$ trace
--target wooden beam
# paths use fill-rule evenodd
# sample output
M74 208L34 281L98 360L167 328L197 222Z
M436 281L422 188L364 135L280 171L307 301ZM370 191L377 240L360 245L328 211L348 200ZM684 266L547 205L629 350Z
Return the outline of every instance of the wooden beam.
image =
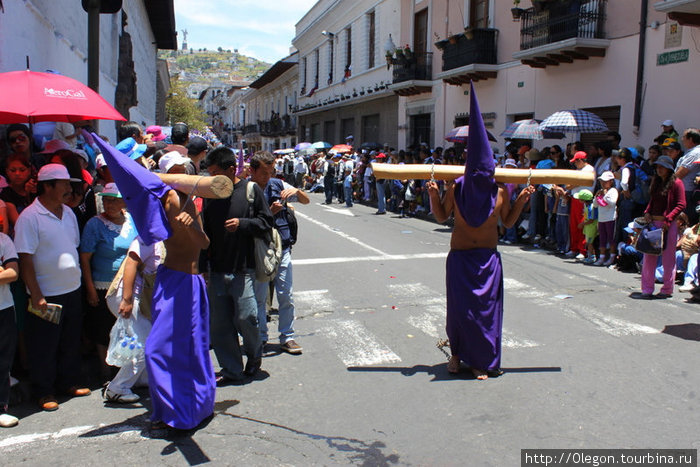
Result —
M668 18L672 20L677 22L682 25L696 26L700 26L700 14L689 13L679 12L668 12Z
M534 58L534 60L535 60L546 65L551 65L558 66L559 62L553 59L549 58L545 56L539 56Z
M566 55L560 54L548 54L548 57L561 63L562 62L569 63L573 63L574 59L571 57Z
M528 59L525 59L520 61L522 64L527 65L533 68L544 68L547 66L536 61Z
M590 57L604 57L606 53L606 48L580 47L576 47L575 50L580 53Z
M589 58L588 56L575 51L569 50L564 50L563 53L564 54L573 58L574 59L588 60Z

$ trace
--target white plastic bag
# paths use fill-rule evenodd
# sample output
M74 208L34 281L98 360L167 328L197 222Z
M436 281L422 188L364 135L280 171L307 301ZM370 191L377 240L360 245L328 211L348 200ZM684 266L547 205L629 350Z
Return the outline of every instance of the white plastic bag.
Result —
M133 318L126 319L120 316L115 323L110 333L110 341L106 358L106 363L114 366L121 367L130 363L134 364L144 359L144 347L135 333L133 329Z

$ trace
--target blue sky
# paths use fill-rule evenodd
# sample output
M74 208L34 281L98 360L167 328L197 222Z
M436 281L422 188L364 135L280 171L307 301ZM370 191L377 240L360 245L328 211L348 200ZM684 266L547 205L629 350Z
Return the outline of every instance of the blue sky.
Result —
M273 63L289 54L289 49L295 33L295 25L316 2L315 0L174 0L178 37L178 48L182 45L182 30L186 29L188 33L187 37L188 47L196 49L205 48L211 50L220 47L227 49L238 49L240 53L268 62Z

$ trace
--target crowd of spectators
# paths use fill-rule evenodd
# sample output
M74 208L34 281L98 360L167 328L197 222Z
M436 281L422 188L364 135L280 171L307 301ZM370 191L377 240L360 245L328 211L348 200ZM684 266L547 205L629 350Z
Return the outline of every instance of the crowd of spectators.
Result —
M28 126L21 124L6 125L0 143L0 256L0 427L16 426L18 419L7 412L9 403L27 396L43 411L56 411L63 397L84 397L100 386L106 403L132 404L141 398L133 389L148 384L147 366L142 355L116 369L108 352L114 342L117 320L127 320L143 348L156 317L150 314L158 268L169 256L163 242L145 244L87 122L74 124L57 123L52 139L35 138ZM295 341L291 249L297 233L290 230L293 207L286 202L309 203L306 193L274 177L274 156L263 152L252 157L246 172L233 151L191 133L186 123L175 124L169 137L158 125L144 129L134 121L121 124L114 148L151 171L173 174L225 175L237 188L229 199L209 200L193 197L197 215L183 223L203 221L201 236L207 239L198 265L206 276L211 309L211 343L223 370L216 376L217 384L246 384L259 372L269 335L267 323L274 290L279 304L279 351L300 355L303 348ZM270 235L274 226L281 236L282 260L271 282L255 281L253 239Z

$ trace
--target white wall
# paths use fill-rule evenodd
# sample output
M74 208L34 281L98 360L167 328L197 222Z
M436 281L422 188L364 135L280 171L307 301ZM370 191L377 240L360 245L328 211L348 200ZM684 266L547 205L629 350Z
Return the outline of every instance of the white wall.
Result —
M26 69L26 56L30 57L30 68L35 71L54 70L87 84L87 14L76 0L13 0L3 2L5 12L0 14L0 72ZM125 0L123 6L129 17L128 31L132 37L138 92L138 106L131 109L131 115L125 117L151 125L155 120L156 84L156 51L153 37L142 0ZM121 13L100 16L100 95L113 105L117 80L118 45L121 28ZM99 131L114 141L116 134L113 122L99 122Z

